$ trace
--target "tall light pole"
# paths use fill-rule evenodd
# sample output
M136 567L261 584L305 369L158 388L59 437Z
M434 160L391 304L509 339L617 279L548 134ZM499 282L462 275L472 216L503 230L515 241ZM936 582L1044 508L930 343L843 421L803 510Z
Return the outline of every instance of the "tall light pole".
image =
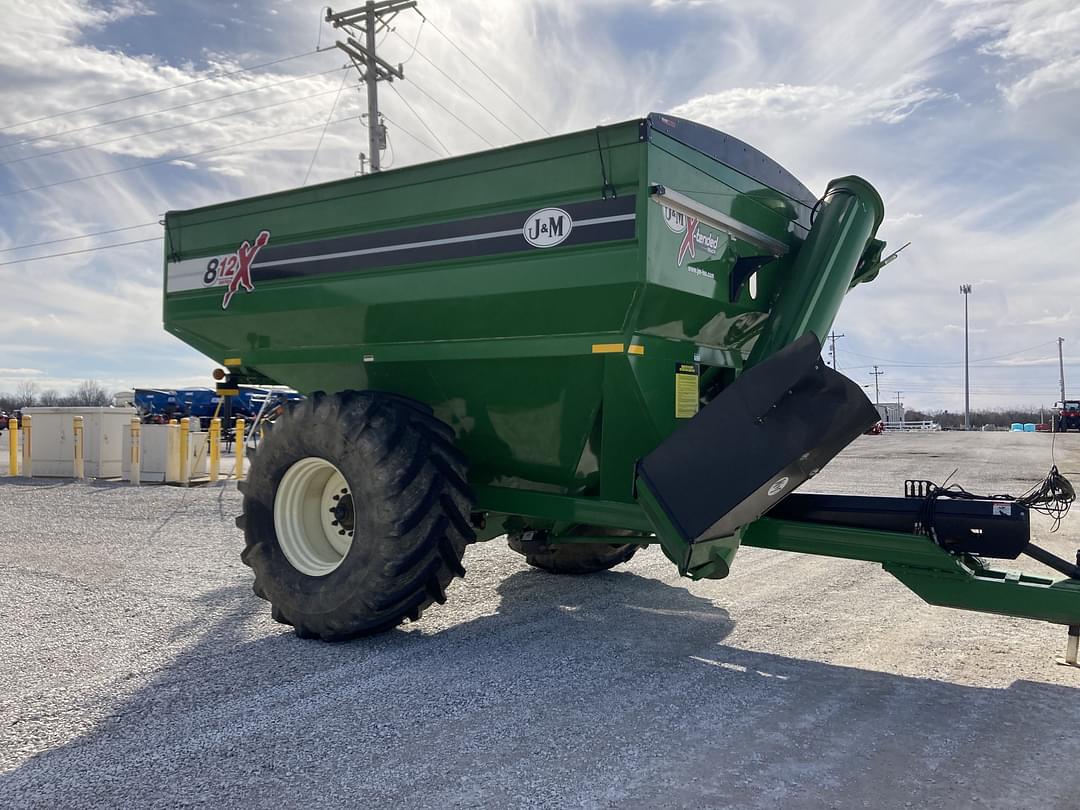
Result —
M901 399L902 391L896 391L897 405L901 430L903 430L904 424L904 413L902 404Z
M972 285L963 283L960 287L960 291L964 298L965 325L964 327L965 349L964 372L965 392L964 419L964 427L965 431L970 430L970 406L969 383L969 354L968 309L968 297L972 290Z
M1060 390L1061 401L1064 405L1065 397L1065 386L1063 364L1063 346L1064 338L1058 337L1057 339L1059 351Z

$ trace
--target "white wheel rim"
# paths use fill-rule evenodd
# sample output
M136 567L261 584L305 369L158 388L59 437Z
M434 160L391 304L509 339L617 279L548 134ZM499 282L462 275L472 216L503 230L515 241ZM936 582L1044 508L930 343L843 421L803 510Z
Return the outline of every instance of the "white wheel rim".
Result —
M286 472L278 486L274 501L274 523L279 545L288 560L298 571L311 576L324 576L339 567L350 549L353 539L353 500L344 476L334 465L322 458L307 457L293 464Z

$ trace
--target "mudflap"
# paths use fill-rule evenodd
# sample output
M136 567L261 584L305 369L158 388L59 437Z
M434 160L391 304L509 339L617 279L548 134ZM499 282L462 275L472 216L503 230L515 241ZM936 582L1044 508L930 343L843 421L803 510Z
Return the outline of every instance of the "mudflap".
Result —
M737 529L759 518L820 469L841 450L879 420L879 414L858 385L825 365L820 356L820 340L809 333L744 373L699 412L640 461L637 472L637 498L653 523L665 553L678 565L681 573L695 578L721 578L726 576L739 543Z

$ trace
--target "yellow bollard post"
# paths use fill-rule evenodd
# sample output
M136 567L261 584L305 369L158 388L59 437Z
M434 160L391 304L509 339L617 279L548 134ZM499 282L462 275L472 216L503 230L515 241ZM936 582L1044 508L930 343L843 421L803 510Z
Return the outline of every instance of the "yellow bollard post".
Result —
M18 476L18 444L19 432L18 421L14 418L10 418L7 425L8 431L9 455L9 476Z
M136 486L139 486L141 482L141 424L138 418L132 418L130 424L130 473L129 478L131 483Z
M190 422L186 419L182 419L179 424L180 434L179 446L180 460L179 471L180 481L183 486L187 486L189 482L189 466L190 462L189 443Z
M179 423L172 421L166 426L166 460L165 483L174 483L179 480Z
M21 426L23 449L23 477L28 478L32 478L32 419L30 415L23 415L21 422Z
M73 419L74 468L74 477L77 479L84 479L85 475L83 439L83 426L84 418L76 415Z
M217 482L219 478L220 458L220 439L221 421L219 417L215 417L210 420L210 424L208 433L209 449L209 467L208 478L211 483Z
M242 481L244 476L245 440L245 419L236 417L234 430L235 454L234 478L238 481Z

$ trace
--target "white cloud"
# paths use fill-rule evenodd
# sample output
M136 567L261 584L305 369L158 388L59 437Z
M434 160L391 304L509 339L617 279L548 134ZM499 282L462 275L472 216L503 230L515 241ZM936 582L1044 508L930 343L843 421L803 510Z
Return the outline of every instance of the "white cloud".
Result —
M942 0L945 5L956 12L952 30L958 39L978 41L982 52L1015 64L1017 69L1003 81L1003 91L1010 104L1020 105L1052 93L1077 91L1080 75L1080 6L1071 0Z
M243 177L244 173L241 169L231 166L214 166L212 165L208 167L209 171L232 177Z
M904 212L899 214L887 216L883 223L883 227L900 227L923 217L922 213Z
M748 119L775 125L797 126L802 123L826 121L835 126L853 126L872 123L896 124L903 121L925 103L948 97L940 91L908 81L899 81L890 86L869 88L855 86L847 88L834 85L814 86L780 85L734 88L692 99L672 109L672 113L724 128Z
M23 378L37 376L44 374L43 370L32 368L8 368L0 367L0 377L12 377Z
M1036 318L1026 321L1024 325L1037 327L1048 326L1062 326L1070 324L1074 321L1074 311L1071 306L1068 310L1055 314L1048 313Z

